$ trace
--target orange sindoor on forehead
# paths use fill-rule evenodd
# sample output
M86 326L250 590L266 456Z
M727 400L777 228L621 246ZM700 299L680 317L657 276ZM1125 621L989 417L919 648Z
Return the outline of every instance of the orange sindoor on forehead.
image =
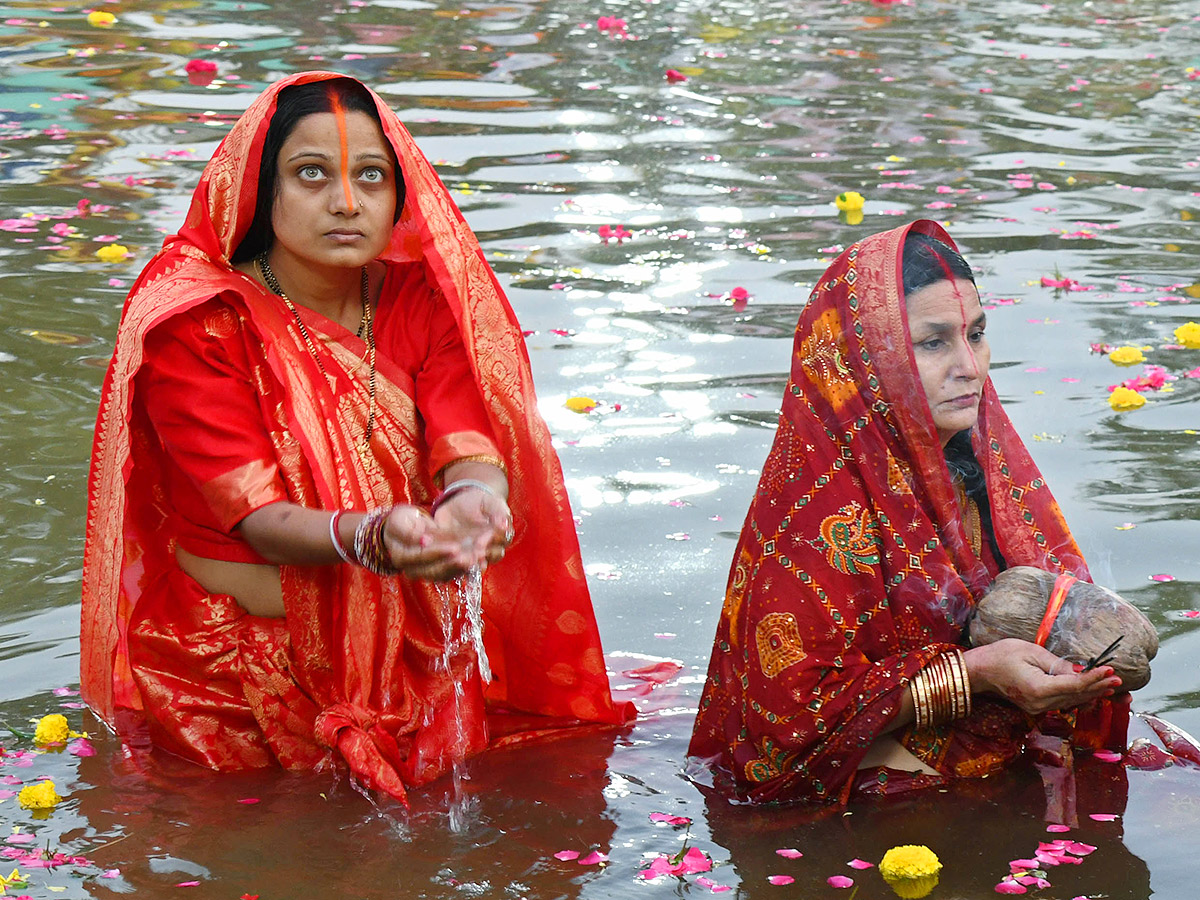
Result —
M332 111L335 117L338 133L340 149L342 182L346 203L349 210L353 211L356 207L350 181L348 138L345 111L339 96L335 93L332 97Z
M955 298L959 301L962 324L962 335L965 346L970 346L970 336L969 332L971 324L966 308L965 297L959 288L958 279L952 270L949 264L942 254L931 248L932 253L942 269L947 282L951 285ZM974 353L970 353L970 362L972 370L977 377L980 373L977 360Z

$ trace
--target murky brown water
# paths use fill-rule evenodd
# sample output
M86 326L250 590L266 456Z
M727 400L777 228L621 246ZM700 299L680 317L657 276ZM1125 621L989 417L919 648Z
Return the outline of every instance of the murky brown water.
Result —
M744 897L851 896L825 883L832 874L854 877L858 899L891 896L876 872L846 867L899 843L929 843L946 864L937 898L990 896L1009 864L1046 840L1040 783L1023 774L919 801L813 820L800 812L712 806L679 774L735 538L772 435L796 316L812 282L840 246L911 217L936 216L962 244L992 302L993 377L1101 580L1137 602L1161 631L1153 682L1134 702L1197 733L1200 579L1200 412L1197 381L1182 377L1135 412L1110 411L1106 387L1143 372L1116 368L1089 344L1133 344L1174 376L1200 367L1200 351L1171 349L1173 328L1199 317L1197 215L1200 2L870 3L865 0L435 3L418 0L100 3L119 20L106 30L88 25L86 5L40 1L0 6L0 528L0 718L15 728L76 698L52 693L77 684L78 600L86 463L99 384L126 288L166 232L176 228L200 169L233 117L278 73L332 67L367 80L392 101L455 192L526 327L540 393L567 475L603 635L616 672L664 657L684 663L682 675L644 700L646 714L627 735L587 736L485 757L471 765L466 831L449 831L446 785L425 792L405 820L325 776L217 777L188 768L137 772L80 709L64 709L74 726L94 731L97 756L4 757L0 774L22 782L50 773L68 800L41 822L0 798L0 822L95 863L30 872L29 896L334 897L659 897L709 894L695 876L644 883L636 874L649 857L680 850L684 829L650 822L651 811L691 816L690 840L717 864L708 877ZM1079 865L1054 869L1039 897L1191 897L1200 838L1200 770L1128 773L1095 764L1080 772L1080 839L1099 848ZM844 189L867 196L864 223L844 225L830 202ZM219 79L206 88L189 84L182 66L197 56L219 62ZM603 401L607 414L575 415L561 406L573 394ZM134 250L129 262L102 263L94 251L115 239ZM597 32L600 15L624 17L628 40ZM603 867L554 858L558 850L607 854ZM1041 277L1070 277L1094 290L1053 291ZM599 226L628 228L632 238L602 242ZM738 285L752 294L744 310L726 299ZM1112 823L1086 819L1089 812L1122 814ZM793 875L790 888L768 883L771 874ZM690 77L670 86L667 67Z

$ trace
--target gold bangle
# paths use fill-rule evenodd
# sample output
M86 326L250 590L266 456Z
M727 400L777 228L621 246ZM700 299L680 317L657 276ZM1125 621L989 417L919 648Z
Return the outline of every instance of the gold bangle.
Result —
M965 653L960 649L956 649L956 661L958 674L961 684L960 689L964 708L963 717L970 716L972 712L972 695L967 667L965 661Z
M941 674L939 664L940 657L936 657L929 662L924 670L930 689L930 724L939 724L944 717L942 708L944 689L941 680Z
M922 670L915 675L910 681L910 686L914 704L915 724L918 729L925 729L929 723L927 692Z

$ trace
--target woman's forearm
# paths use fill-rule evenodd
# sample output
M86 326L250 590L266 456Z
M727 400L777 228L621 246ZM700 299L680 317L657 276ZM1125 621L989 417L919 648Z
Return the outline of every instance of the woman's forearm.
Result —
M330 532L331 511L306 508L289 502L278 502L260 508L244 518L238 526L241 535L259 555L271 563L279 565L316 565L339 563L341 559L333 544ZM337 538L347 551L352 547L356 528L364 513L348 512L340 516L337 525Z

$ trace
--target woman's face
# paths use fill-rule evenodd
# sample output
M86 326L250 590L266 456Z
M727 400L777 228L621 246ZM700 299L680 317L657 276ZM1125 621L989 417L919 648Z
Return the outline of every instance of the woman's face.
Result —
M286 256L310 271L322 268L358 268L379 256L389 243L394 221L397 173L392 151L376 121L364 112L352 111L337 116L334 112L310 114L299 120L279 151L275 201L272 210L273 245L271 252L273 264L285 263Z
M917 369L942 447L957 433L973 426L977 419L980 400L990 361L990 350L984 334L986 316L981 307L975 286L967 279L941 280L913 292L906 300L908 322Z

